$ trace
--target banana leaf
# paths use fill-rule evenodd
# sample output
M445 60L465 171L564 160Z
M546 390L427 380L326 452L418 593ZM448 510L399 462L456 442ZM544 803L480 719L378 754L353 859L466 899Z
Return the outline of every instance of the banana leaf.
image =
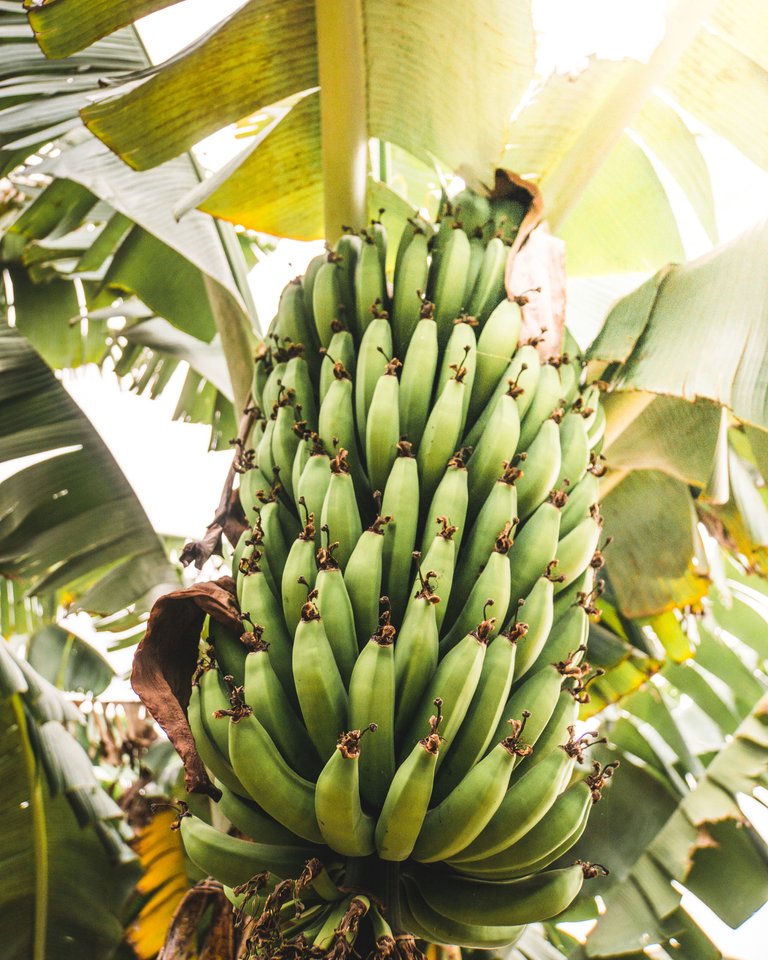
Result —
M88 757L63 724L80 720L78 712L27 664L15 658L6 644L0 642L0 802L2 842L0 846L0 926L4 955L11 960L45 960L49 957L81 959L85 942L93 960L110 956L122 937L122 914L140 871L135 857L121 836L119 825L121 811L97 783Z

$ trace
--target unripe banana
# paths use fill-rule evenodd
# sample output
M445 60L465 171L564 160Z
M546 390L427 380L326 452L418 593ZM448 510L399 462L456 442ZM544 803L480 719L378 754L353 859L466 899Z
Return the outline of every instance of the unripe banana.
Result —
M344 581L353 611L357 635L362 643L376 631L379 618L379 599L382 593L383 551L386 525L390 522L391 517L377 516L372 525L359 538L352 552L344 572Z
M453 197L452 204L455 218L461 225L463 229L470 237L481 231L492 218L492 211L490 202L486 197L471 190L465 189Z
M368 325L362 338L358 351L354 391L355 420L359 437L364 438L366 434L366 424L368 412L375 388L392 354L392 329L385 313L380 313L375 315Z
M229 753L233 769L253 800L267 813L298 836L315 843L322 844L323 840L316 818L314 806L315 784L305 779L291 769L262 725L244 706L240 715L229 720Z
M460 367L465 368L464 381L465 387L462 414L464 422L466 419L475 377L477 358L477 344L474 329L478 321L467 315L462 315L452 320L444 338L445 342L438 376L436 390L439 396L442 386L452 378L454 370Z
M260 558L255 551L243 584L241 609L244 617L252 624L261 628L263 638L270 646L272 664L284 688L289 695L293 690L293 677L291 667L291 640L286 628L281 607L271 589L260 566Z
M330 755L334 749L340 732L343 728L348 706L347 694L329 642L321 616L311 598L304 604L294 638L292 662L295 687L304 723L311 739L321 757Z
M425 570L430 571L435 582L435 590L443 602L435 609L436 622L439 630L442 625L448 600L450 599L455 566L456 554L454 538L457 528L449 524L447 518L443 516L437 516L434 521L442 527L432 541L430 548L422 559L422 565ZM418 579L413 582L412 594L417 593L421 585Z
M360 799L359 765L360 743L363 734L376 728L374 724L363 730L353 730L340 736L335 750L318 777L315 794L315 806L318 823L325 841L333 850L346 856L363 857L373 853L375 848L374 839L375 820L363 811Z
M333 554L339 543L331 543L328 548L321 548L317 553L319 569L315 582L317 593L317 605L326 627L326 634L332 649L335 661L344 684L348 688L352 671L358 655L358 644L352 606L341 569Z
M330 460L318 436L315 434L310 437L312 452L303 469L296 488L297 501L303 501L308 512L315 517L315 542L319 546L320 536L320 526L316 521L320 517L331 477Z
M525 634L519 638L515 663L515 680L518 680L525 675L538 658L550 632L553 620L554 583L546 574L538 579L526 597L519 611L515 610L514 617L520 616L527 626Z
M518 449L523 452L528 449L545 420L552 416L553 412L561 408L561 385L559 376L556 368L550 364L546 363L541 366L536 391L521 421Z
M595 512L595 516L589 516L570 532L560 539L556 552L558 580L555 590L557 594L572 583L587 569L597 548L602 527L602 518Z
M312 300L314 320L320 346L328 348L333 334L333 321L338 320L346 321L342 300L341 277L337 258L334 254L330 253L325 263L320 266L314 278L312 289Z
M339 275L339 285L343 307L343 320L350 330L354 331L356 341L359 342L363 328L357 324L357 312L355 300L356 287L355 280L357 265L362 249L362 242L360 237L349 228L344 228L345 231L335 244L334 253L338 259Z
M418 449L429 414L439 354L437 328L433 316L431 304L425 304L421 312L420 318L407 345L400 382L399 406L401 427L403 434L413 446L414 450Z
M471 404L467 421L472 424L463 442L468 446L476 446L494 410L498 399L512 387L516 388L518 413L522 421L536 394L541 368L536 348L527 342L518 349L492 393L485 407L477 413L477 419L472 423L471 419L474 415Z
M428 810L441 740L438 730L440 719L440 700L434 702L438 713L430 718L430 734L418 741L396 772L389 787L375 830L375 841L378 854L383 860L400 861L407 859L412 852Z
M376 310L387 309L387 280L384 271L385 267L374 235L366 232L363 237L363 244L355 271L355 306L357 310L357 328L361 337L365 332Z
M517 348L522 321L520 306L516 300L503 299L490 315L477 341L476 373L471 394L469 420L474 421L487 404L508 367Z
M236 631L218 622L215 618L208 616L208 643L212 645L216 660L223 675L232 675L234 684L242 684L244 677L245 658L247 652L241 640L242 629Z
M475 317L482 327L492 312L505 296L505 271L508 252L508 248L500 238L494 236L487 245L476 283L467 306L467 313Z
M520 636L525 634L525 624L515 624L512 631L500 634L489 646L476 690L463 724L458 733L449 755L441 769L436 792L438 799L446 797L460 782L484 755L497 728L512 685L514 672L516 645Z
M443 657L431 679L421 703L418 708L405 743L412 742L417 738L418 730L423 730L431 715L431 707L436 699L441 700L444 719L442 730L444 741L438 762L444 758L446 750L449 750L466 714L480 678L487 645L495 621L484 620Z
M456 529L454 536L455 550L459 552L463 537L468 506L468 476L465 460L467 452L463 449L456 452L451 458L433 496L426 515L427 521L422 542L421 553L426 554L433 540L432 520L440 516L446 517L448 523ZM493 539L491 540L486 553L486 558L492 547ZM501 529L503 522L496 529Z
M320 372L319 399L321 406L335 378L334 369L336 364L340 363L351 379L355 379L356 354L353 336L339 321L334 321L332 337L323 358Z
M429 261L427 235L420 230L415 232L395 267L394 290L392 305L392 323L394 338L394 348L399 355L403 356L421 314L422 298L426 291L429 268Z
M353 484L346 457L346 450L340 449L338 454L330 463L331 475L321 514L321 528L326 538L324 544L326 548L330 543L337 542L336 560L343 571L362 531L362 527Z
M419 487L417 463L411 451L411 443L402 439L397 446L397 456L386 483L382 505L382 513L392 519L384 530L382 592L389 597L393 616L399 621L406 603L408 591L411 581L410 574L419 516Z
M263 726L288 764L298 773L315 776L320 768L319 758L307 736L307 732L295 712L272 666L268 644L256 633L245 635L249 652L246 659L244 692L246 701L252 708L254 714Z
M220 783L222 795L219 801L219 809L235 828L255 842L269 844L291 846L301 846L303 842L301 838L294 834L268 815L252 801L233 792Z
M428 812L412 854L415 860L428 863L446 859L464 848L477 837L496 812L504 797L512 770L520 750L530 750L519 746L514 734L498 743L483 760L473 766L453 790L435 807Z
M574 486L569 486L568 501L561 512L560 535L561 539L569 533L582 521L590 515L592 506L599 502L599 478L591 470Z
M363 496L369 489L367 479L362 468L362 459L357 441L353 407L351 376L343 365L336 363L333 368L334 380L320 406L318 433L327 450L339 452L343 449L346 453L347 464L359 496Z
M417 456L419 468L422 494L425 499L432 496L451 456L457 448L463 425L462 415L465 386L463 382L463 368L458 368L454 377L445 384L429 415L422 437Z
M516 400L516 388L511 388L498 399L493 412L467 464L469 476L468 487L469 491L470 515L474 515L484 502L504 467L512 458L517 445L520 429L520 420Z
M584 419L580 413L570 412L563 416L560 426L560 438L562 453L562 460L557 482L559 486L566 478L571 486L578 484L585 475L590 463L590 445Z
M451 332L451 324L461 313L464 302L465 290L471 255L469 237L458 225L450 234L440 248L439 256L433 261L432 268L428 289L428 296L435 305L435 319L438 329L438 338L441 346L445 346Z
M451 620L460 611L480 574L486 565L500 532L509 524L510 532L517 522L517 499L516 484L520 471L506 463L482 506L465 543L455 575L449 610Z
M373 722L377 728L375 736L368 739L365 751L360 755L361 773L360 789L364 798L372 807L381 808L395 772L394 719L395 706L394 627L385 622L371 637L360 653L353 670L349 690L349 722L356 728L362 728Z
M399 407L399 383L397 375L401 362L395 358L388 363L375 388L368 412L365 437L366 465L369 481L373 490L383 491L389 474L397 455L397 446L400 438Z
M396 721L396 733L399 740L405 731L411 727L413 715L423 700L426 689L437 666L439 644L438 629L435 610L440 598L435 595L429 576L431 570L422 581L422 587L409 602L394 652L397 712Z
M310 312L307 308L308 304L306 292L301 280L297 278L289 283L282 292L275 321L270 331L281 340L303 345L303 354L316 377L319 364L318 346L319 342Z
M513 602L529 593L540 576L548 569L548 565L554 557L557 548L561 505L565 502L565 496L554 491L547 500L538 507L525 523L519 528L510 554L511 576L510 591Z
M518 510L521 521L527 519L546 498L550 491L556 486L560 471L561 458L560 431L557 421L550 417L541 425L528 450L518 456L516 461L522 469L522 475L517 483L518 497Z

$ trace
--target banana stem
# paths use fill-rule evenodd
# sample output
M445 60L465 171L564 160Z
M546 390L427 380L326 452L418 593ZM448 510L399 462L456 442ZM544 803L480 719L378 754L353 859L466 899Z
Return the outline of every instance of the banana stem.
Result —
M320 91L321 132L326 239L332 244L341 235L344 224L357 230L362 229L366 223L367 128L365 57L362 0L315 0Z

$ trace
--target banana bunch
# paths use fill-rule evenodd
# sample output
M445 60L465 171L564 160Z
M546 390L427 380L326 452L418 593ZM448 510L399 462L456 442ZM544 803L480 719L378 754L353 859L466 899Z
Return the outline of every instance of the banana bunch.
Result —
M584 386L571 341L562 356L542 363L533 340L520 344L521 305L505 295L504 274L515 211L493 211L488 200L466 193L434 230L422 222L408 222L398 247L392 287L385 276L386 236L376 221L360 236L348 232L284 291L275 323L256 361L252 392L257 421L245 443L240 498L250 526L236 547L233 572L243 623L241 636L209 622L208 649L194 682L188 715L199 753L222 790L221 811L248 841L186 816L180 826L190 859L225 885L234 904L253 917L255 942L266 952L290 942L297 955L341 957L364 948L374 956L418 956L415 939L485 948L513 943L527 923L556 917L602 867L562 859L583 833L590 810L616 766L583 765L594 735L576 736L574 725L593 673L585 659L589 616L599 589L601 521L597 502L604 420L596 388Z

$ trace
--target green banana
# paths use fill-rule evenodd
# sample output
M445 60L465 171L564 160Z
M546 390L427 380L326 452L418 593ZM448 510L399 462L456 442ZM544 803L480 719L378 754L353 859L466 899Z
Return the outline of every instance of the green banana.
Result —
M316 576L314 515L308 513L305 525L290 549L282 575L281 597L284 616L289 635L293 635L299 621L301 609L306 601L307 591L314 587Z
M392 518L388 516L377 516L372 524L360 537L355 545L344 572L344 581L352 607L357 634L362 642L373 634L377 628L379 617L379 600L381 593L385 528Z
M295 490L297 503L303 503L307 511L316 519L320 517L331 477L330 460L317 434L310 435L311 453L302 471ZM315 524L315 543L319 546L320 534L319 525Z
M471 190L465 189L453 197L452 204L455 216L465 232L471 237L482 230L492 217L491 204L486 197Z
M521 421L518 449L524 451L528 449L543 423L552 415L554 411L561 408L561 384L557 369L548 362L541 365L536 391Z
M304 294L303 303L306 315L310 323L310 327L315 345L315 352L319 344L314 317L314 309L313 305L314 297L313 293L314 289L314 285L318 271L327 261L327 250L326 253L320 254L311 259L301 280ZM313 374L315 381L318 373L314 371Z
M343 307L343 318L347 327L355 332L355 339L359 342L363 327L357 324L356 291L355 277L357 270L357 264L362 251L362 239L348 227L343 227L344 232L337 241L334 247L334 253L338 259L339 275L339 285Z
M463 536L468 505L468 475L465 461L466 451L463 449L456 452L449 460L444 473L434 493L426 516L429 521L439 516L445 516L450 525L456 527L454 538L456 552L459 552ZM422 554L426 553L432 541L432 532L427 524L424 533L421 550ZM488 553L492 546L491 542Z
M436 793L439 800L450 793L484 755L497 728L510 692L513 680L517 641L525 632L525 624L516 624L512 631L500 634L490 644L484 660L479 682L462 726L457 735L445 764L441 768Z
M293 678L291 668L291 640L286 628L281 608L272 591L260 566L261 555L255 551L250 561L250 566L243 583L241 608L246 619L261 629L263 638L270 646L272 665L286 692L290 693L293 689Z
M510 593L513 602L529 593L540 576L548 569L548 565L555 555L557 548L561 506L565 501L565 496L554 490L518 530L513 546L509 554L511 569Z
M527 450L518 456L517 461L522 468L522 474L517 484L518 494L518 510L521 521L527 519L546 498L550 491L556 487L559 476L561 460L560 431L557 421L550 416L542 425Z
M568 501L561 512L560 535L561 539L573 530L579 523L590 515L592 506L599 502L599 478L591 470L574 486L569 487Z
M408 913L406 917L409 929L428 942L442 944L449 946L461 943L465 948L490 949L513 945L522 936L526 926L518 925L512 926L463 923L435 911L426 901L420 891L420 886L406 875L401 880L404 890Z
M278 402L275 423L271 438L271 450L273 463L278 471L279 478L287 496L292 504L294 493L292 483L293 465L301 434L306 426L305 421L297 421L293 401L295 397L292 391L286 391Z
M399 405L400 423L403 434L417 451L428 418L439 357L437 326L434 320L432 304L423 304L419 320L408 343L400 379Z
M426 293L429 267L428 241L425 233L421 230L415 230L401 257L398 250L398 260L395 267L394 290L392 305L392 324L395 350L400 356L404 355L408 343L421 315L422 297Z
M534 747L556 708L563 681L571 666L571 659L557 664L542 664L540 669L532 669L529 674L512 692L505 706L503 713L503 717L516 717L527 711L530 715L526 727L526 736L529 744ZM503 736L506 722L502 721L493 739Z
M547 574L538 579L531 590L525 598L521 611L528 629L518 640L515 662L515 681L524 676L536 661L546 641L552 626L553 614L554 583ZM518 609L513 616L518 617Z
M529 766L529 760L517 766L510 785L494 814L480 834L450 859L451 865L463 870L471 863L482 861L508 848L526 835L546 814L558 797L565 772L572 769L574 760L565 750L556 749L549 752L538 764Z
M247 791L235 774L229 761L228 752L224 755L218 748L203 719L203 707L198 677L193 679L187 713L188 722L193 735L197 751L206 768L211 772L218 782L240 796L247 797Z
M470 243L467 234L458 226L450 231L450 235L441 246L439 256L433 262L428 288L428 296L435 305L435 320L437 324L439 341L442 347L447 342L451 329L451 324L461 313L464 302L465 290L471 255Z
M208 621L208 643L212 645L216 660L223 674L232 676L235 684L242 684L244 676L245 657L247 652L241 641L242 630L234 630L222 624L214 618L209 616Z
M472 516L484 502L503 468L512 458L516 449L520 430L520 419L516 401L518 388L511 385L508 390L499 397L485 429L479 439L467 464L470 512Z
M303 355L293 357L287 362L283 378L283 385L286 390L294 392L296 405L300 408L300 415L306 422L309 430L317 430L317 404L315 399L314 388L310 374L310 369L304 353Z
M419 571L421 588L409 602L394 651L396 699L396 733L399 739L410 724L415 711L423 699L424 692L437 666L439 645L438 630L435 609L440 600L435 594L430 581L431 570L423 579Z
M301 613L301 617L295 633L292 655L293 678L304 724L312 741L321 757L328 757L335 747L347 713L348 698L321 616L314 602L315 592L311 591Z
M464 381L465 387L462 412L463 423L466 419L476 371L477 353L477 344L474 329L478 321L467 315L461 315L452 321L443 350L440 368L437 379L436 391L439 394L443 386L453 375L452 371L460 367L465 369Z
M375 827L375 843L378 854L383 860L396 861L406 860L411 854L426 816L431 796L441 738L437 730L442 718L440 714L441 701L437 699L434 703L437 713L430 718L430 733L417 742L403 762L398 766L388 790Z
M488 881L458 876L449 872L429 874L414 867L409 875L415 879L426 902L435 910L464 923L494 925L514 925L547 920L563 912L573 901L580 892L585 876L596 876L592 866L579 862L572 866L540 873L509 881Z
M446 859L464 848L476 838L496 812L504 797L513 766L518 757L531 751L527 746L519 747L517 738L515 734L499 742L480 762L474 765L442 801L427 813L412 854L413 859L423 862L433 862Z
M333 321L333 335L324 354L320 371L319 394L319 401L321 405L334 379L334 367L339 362L349 374L351 379L355 380L356 357L355 344L352 334L338 321Z
M592 775L577 781L559 795L547 812L526 834L513 844L490 857L455 866L462 874L485 879L504 880L526 876L544 869L574 845L585 829L591 808L601 797L604 786L618 764L610 764L603 768L595 762Z
M327 450L347 451L348 468L352 476L357 493L362 496L369 490L368 483L362 468L362 460L357 441L353 405L351 376L341 364L337 363L333 367L334 379L320 407L318 432Z
M452 618L460 611L473 587L486 565L500 532L508 525L510 530L517 524L517 496L516 485L520 471L506 463L482 506L468 536L454 580L449 611Z
M486 322L477 340L476 372L470 402L469 419L474 421L480 412L487 404L508 367L517 348L522 322L520 307L517 300L503 299L493 311Z
M484 619L486 608L494 604L499 610L502 616L497 619L498 627L491 630L489 637L493 638L503 624L510 601L509 583L510 579L508 554L512 545L510 524L506 524L504 529L498 535L488 562L475 582L466 601L450 629L441 640L440 647L441 655L454 647L471 628L472 624Z
M578 484L585 475L590 463L590 452L589 439L582 414L575 412L570 412L563 415L560 425L560 441L562 452L562 459L556 485L560 485L566 478L571 486Z
M356 634L353 610L341 569L333 554L339 543L332 543L326 548L321 548L317 555L319 569L315 583L317 594L316 602L326 627L326 634L332 649L335 661L344 684L348 688L350 677L358 655L358 642Z
M387 621L386 613L384 621L360 652L353 670L349 686L349 723L359 730L371 723L377 725L376 735L368 740L360 757L361 771L360 790L366 802L379 809L382 805L395 771L394 723L395 703L395 673L393 645L396 631Z
M474 447L482 435L499 398L512 387L516 388L518 412L521 422L536 395L541 368L536 348L530 343L526 343L518 349L502 376L491 393L487 402L481 412L474 413L471 404L468 414L468 422L472 425L464 440L464 445ZM477 419L472 422L472 417L476 415ZM519 440L518 447L522 449Z
M250 636L248 642L249 651L246 661L244 691L246 702L252 705L253 713L265 729L288 764L298 773L311 773L314 777L320 768L319 758L307 736L307 732L285 693L271 663L268 644L257 634Z
M181 820L180 831L184 847L191 860L206 874L230 886L236 886L245 882L259 873L268 871L279 877L288 877L300 874L307 860L315 856L316 848L305 846L293 847L252 842L233 837L188 813Z
M513 774L512 781L515 782L517 776L527 774L530 770L551 755L556 748L567 740L569 728L575 724L578 718L579 704L576 698L577 690L566 684L561 692L551 717L538 739L534 753L530 756L524 765L517 769Z
M508 250L503 241L498 237L493 237L487 244L476 282L467 305L467 313L475 317L482 326L505 296L505 272Z
M446 383L432 408L423 431L417 455L417 462L419 467L422 495L424 499L431 498L446 468L448 461L456 450L463 427L463 418L462 414L465 386L463 382L464 368L458 367L453 378Z
M380 377L372 397L367 417L365 439L366 465L369 480L373 490L383 491L397 455L397 450L401 432L399 420L399 383L397 375L401 362L394 358L386 364L384 372Z
M219 784L222 794L218 804L219 809L236 829L254 841L274 845L299 846L303 843L302 839L287 829L263 811L252 801L235 793L223 784Z
M374 852L375 847L374 838L375 820L364 812L361 805L359 772L360 742L364 732L376 732L376 724L370 724L366 729L353 730L340 736L335 750L318 777L315 794L315 807L318 823L326 843L335 851L346 856L365 857Z
M593 516L587 517L570 532L559 540L555 556L558 562L557 572L563 579L554 587L557 594L577 579L588 567L598 546L602 525L602 517L595 511Z
M392 330L386 313L376 313L366 328L358 349L354 388L355 421L359 438L364 438L366 434L366 424L369 407L378 381L392 354Z
M327 348L333 335L333 320L346 320L343 311L341 281L338 259L334 253L329 252L326 262L320 266L315 275L312 290L312 300L313 314L318 340L321 346Z
M321 513L321 529L326 535L325 547L332 542L338 542L336 561L343 571L362 532L362 527L352 480L347 459L347 451L342 448L330 462L331 475Z
M406 743L413 742L429 720L432 705L437 698L441 700L445 718L442 729L444 744L438 759L438 764L443 760L462 724L479 682L486 650L495 621L483 620L472 632L468 634L442 658L428 685L420 706L415 714Z
M386 483L382 504L382 513L392 518L384 529L382 582L384 586L383 593L389 597L393 616L399 621L406 603L410 579L410 573L419 517L419 486L417 462L412 453L411 444L405 440L400 440L397 445L397 456Z
M436 623L439 631L445 616L445 610L451 593L456 555L454 536L456 532L456 527L449 524L447 517L439 516L434 519L442 527L433 539L430 547L422 561L424 568L431 572L432 578L436 583L435 589L443 602L435 610ZM412 595L420 590L420 583L418 578L413 582Z
M365 232L363 236L363 244L355 271L355 305L357 312L357 328L361 336L364 334L376 310L387 309L387 280L375 236L371 233Z

